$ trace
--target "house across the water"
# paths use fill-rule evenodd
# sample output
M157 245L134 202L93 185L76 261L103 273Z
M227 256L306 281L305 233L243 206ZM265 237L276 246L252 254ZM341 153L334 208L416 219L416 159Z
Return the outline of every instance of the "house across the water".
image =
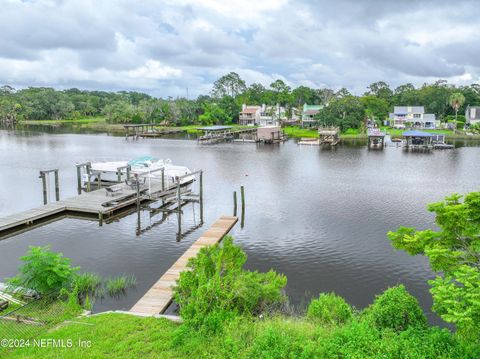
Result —
M388 126L389 125L395 128L402 128L410 127L420 129L435 129L437 126L437 122L435 114L426 114L424 110L424 106L394 106L394 112L389 114Z
M319 111L323 109L325 107L322 105L309 105L305 103L303 107L302 118L302 119L301 123L302 127L315 127L317 124L317 120L315 119L315 115L319 113Z
M468 127L473 126L479 123L480 123L480 106L467 106L465 113L466 124Z
M274 106L268 106L264 104L260 106L248 106L243 103L242 110L239 114L239 125L251 126L255 125L260 126L278 126L282 123L288 122L292 120L295 121L297 120L297 110L292 107L290 116L288 116L287 109L284 107L278 104Z
M242 106L242 110L239 114L239 124L245 126L252 126L256 125L259 120L260 116L261 106L248 106L244 104Z

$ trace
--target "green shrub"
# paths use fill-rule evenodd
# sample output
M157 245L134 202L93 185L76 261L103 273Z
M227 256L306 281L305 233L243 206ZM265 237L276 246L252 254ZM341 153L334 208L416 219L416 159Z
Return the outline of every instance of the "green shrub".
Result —
M59 291L70 284L75 273L79 267L71 267L69 258L65 258L61 253L55 253L50 250L50 246L40 247L30 246L27 255L20 258L23 263L19 270L21 272L15 277L10 279L8 282L12 287L20 286L27 289L32 289L43 295Z
M365 310L364 317L379 329L391 329L397 332L405 330L410 327L419 328L426 328L426 318L416 298L409 294L403 285L399 285L388 289L376 298L373 304Z
M255 315L272 310L286 300L281 290L286 284L286 277L272 271L261 273L243 270L242 267L246 260L246 255L239 247L234 245L232 237L227 236L224 240L222 246L216 245L202 248L196 257L190 259L187 266L189 270L182 272L174 290L174 297L180 308L180 314L186 323L213 331L220 329L223 322L233 318L238 314L250 314Z
M352 308L343 298L332 293L322 293L319 298L311 301L307 311L307 317L323 324L339 324L344 323L351 319L352 315Z

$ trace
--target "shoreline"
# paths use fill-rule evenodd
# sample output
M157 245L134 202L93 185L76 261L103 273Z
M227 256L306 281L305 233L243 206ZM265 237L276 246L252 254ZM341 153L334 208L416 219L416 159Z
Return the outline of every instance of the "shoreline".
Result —
M37 127L42 126L55 129L55 128L81 130L96 133L106 133L118 135L125 133L123 124L115 123L107 123L104 117L95 117L91 118L85 118L74 120L51 120L25 121L17 123L16 127L21 129L24 127ZM308 129L297 126L289 126L282 129L289 138L314 138L319 136L317 130ZM434 133L444 133L447 140L480 140L480 134L469 135L463 134L456 134L449 130L425 130L425 132ZM172 130L183 130L190 135L197 135L202 132L196 129L203 125L173 126L159 126L157 128L165 131ZM340 135L340 138L346 140L368 140L367 133L358 133L358 130L353 129L349 129ZM393 138L401 138L403 130L391 129L383 129ZM232 128L237 129L245 128L247 126L242 126L235 124L231 124Z

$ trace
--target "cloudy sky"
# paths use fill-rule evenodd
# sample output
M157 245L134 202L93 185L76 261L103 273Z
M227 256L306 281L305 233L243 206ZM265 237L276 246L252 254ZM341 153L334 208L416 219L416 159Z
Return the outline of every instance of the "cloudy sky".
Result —
M293 0L36 0L0 0L0 84L9 84L19 88L29 86L75 87L89 89L144 91L156 96L185 96L187 86L190 97L209 92L213 81L225 73L236 71L249 84L257 82L267 85L279 77L292 86L305 85L315 87L347 88L355 93L362 93L370 82L384 80L393 87L408 81L418 85L441 78L455 84L468 84L480 81L480 23L478 15L479 1L345 0L324 1Z

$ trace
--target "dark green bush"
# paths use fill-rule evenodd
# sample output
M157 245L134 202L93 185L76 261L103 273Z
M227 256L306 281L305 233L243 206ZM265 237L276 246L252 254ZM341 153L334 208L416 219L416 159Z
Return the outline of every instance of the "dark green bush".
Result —
M405 330L410 327L419 328L425 328L427 324L426 318L416 298L409 294L403 285L399 285L388 289L376 298L373 304L364 311L364 317L379 329L391 329L397 332Z
M351 319L352 315L352 308L343 298L332 293L322 293L318 299L312 300L307 310L307 316L308 318L319 322L323 324L339 324L344 323Z
M238 314L247 314L256 315L271 310L286 300L281 290L286 284L286 277L271 271L264 273L246 271L241 268L246 260L246 255L239 247L234 245L232 237L227 236L224 240L222 246L216 245L203 248L195 258L190 259L187 266L189 270L182 272L176 286L174 298L180 307L180 313L185 322L198 327L204 327L209 330L215 331L221 327L222 322L233 318Z

